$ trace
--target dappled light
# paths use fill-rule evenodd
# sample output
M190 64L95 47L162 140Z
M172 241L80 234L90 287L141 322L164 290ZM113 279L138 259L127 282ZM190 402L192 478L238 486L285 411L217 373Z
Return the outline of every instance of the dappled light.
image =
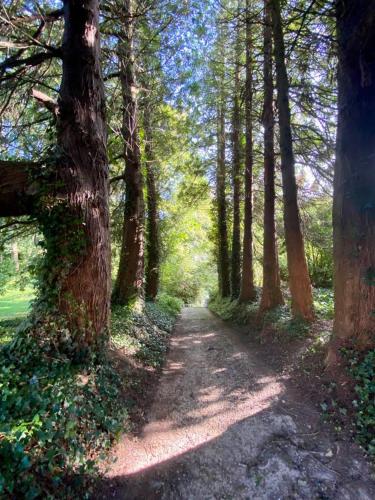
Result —
M57 0L34 1L4 0L0 1L0 499L118 499L124 500L287 499L367 500L375 497L375 481L369 465L375 456L374 426L375 366L375 3L364 0Z

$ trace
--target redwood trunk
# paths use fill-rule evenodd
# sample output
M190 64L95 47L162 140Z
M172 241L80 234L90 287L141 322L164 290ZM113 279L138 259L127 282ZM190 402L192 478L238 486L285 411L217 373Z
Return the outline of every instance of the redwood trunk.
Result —
M122 131L124 142L125 172L124 176L126 188L122 245L118 272L113 294L114 303L124 305L142 296L143 290L144 266L144 210L143 185L138 128L138 106L133 47L134 18L132 16L132 0L125 0L124 7L123 32L119 47L120 78L121 82L123 105L123 126Z
M147 109L144 118L145 144L146 175L147 195L147 253L146 280L145 291L146 299L154 301L157 295L159 287L160 264L159 220L158 207L158 192L156 182L155 170L156 164L153 147L152 136L152 130L149 115L150 110Z
M47 259L54 259L51 263L53 269L59 269L60 274L56 276L57 310L67 319L70 326L78 332L77 342L81 348L100 342L108 327L110 308L110 255L108 189L108 165L106 151L106 130L103 86L100 67L99 38L99 5L97 0L78 1L66 0L64 4L63 74L60 92L57 134L60 155L57 166L58 196L52 209L44 204L46 218L44 227L48 232L46 236L47 251L51 252ZM71 238L75 232L75 243ZM45 280L51 280L51 276L46 276Z
M338 76L339 101L337 144L334 187L334 205L333 214L334 236L334 277L335 299L334 339L328 360L330 365L334 365L338 346L351 342L358 349L374 348L375 344L375 154L375 74L374 57L375 35L375 15L373 3L362 0L339 0L336 6L339 67Z
M228 244L227 221L226 186L226 166L225 143L225 105L223 91L221 93L220 102L218 112L217 150L216 196L217 210L218 244L218 263L219 285L220 295L224 298L230 296L230 278L229 259Z
M308 271L304 249L304 245L300 222L299 209L297 199L297 186L295 176L295 164L292 139L289 99L289 85L285 61L285 52L279 0L272 0L272 12L277 85L280 138L281 166L282 175L284 206L284 223L289 279L289 284L292 300L292 311L294 316L310 321L314 318L313 304L311 284Z
M233 218L232 241L231 270L231 294L233 300L239 298L241 279L241 245L240 222L240 206L241 184L240 151L240 127L241 123L239 94L240 90L239 34L237 34L235 53L235 64L234 87L233 103L232 126L232 173L233 195Z
M249 302L256 300L256 293L254 285L253 262L252 214L253 210L252 202L253 152L252 108L253 91L252 58L252 38L250 16L250 0L246 1L246 72L245 95L246 156L245 163L245 189L244 212L243 258L242 265L242 278L239 302Z
M281 294L275 227L275 169L274 146L274 127L273 94L272 53L272 20L270 0L265 0L264 29L264 65L263 70L264 92L263 120L264 134L264 225L263 248L263 281L262 296L260 306L260 311L267 311L283 303L282 292Z

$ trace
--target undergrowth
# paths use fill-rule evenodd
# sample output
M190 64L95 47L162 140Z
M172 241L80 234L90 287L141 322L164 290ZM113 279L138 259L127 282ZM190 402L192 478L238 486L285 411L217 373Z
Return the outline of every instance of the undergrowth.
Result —
M0 338L3 343L0 353L0 498L24 498L30 500L37 498L89 498L94 479L98 473L98 462L106 456L111 445L128 426L128 403L125 397L127 384L135 382L121 379L114 369L105 349L83 364L73 363L67 355L67 345L62 349L56 348L56 337L64 337L61 325L50 323L40 327L43 331L34 332L25 324L17 329L18 321L0 324ZM127 347L135 356L141 365L157 367L162 363L167 347L168 336L178 311L171 312L171 300L163 298L160 303L146 304L144 314L137 314L128 309L115 309L112 321L113 343L116 347Z
M350 354L350 371L356 382L355 389L357 397L352 401L355 411L355 420L357 431L357 437L359 442L363 445L370 455L375 458L375 350L370 350L363 358L351 350Z
M273 330L275 335L275 340L285 339L285 340L306 338L310 332L310 325L301 319L292 317L289 301L285 304L263 314L259 315L259 308L260 294L258 290L258 297L255 302L247 304L241 304L228 298L223 300L217 295L212 297L208 307L224 320L233 322L242 325L251 325L253 329L260 331L267 329ZM318 319L330 320L333 316L333 294L332 290L326 289L314 289L313 292L316 315Z

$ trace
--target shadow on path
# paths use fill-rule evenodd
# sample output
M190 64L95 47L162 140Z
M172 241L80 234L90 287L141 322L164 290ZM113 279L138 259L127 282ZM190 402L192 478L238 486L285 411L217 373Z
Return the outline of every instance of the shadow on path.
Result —
M116 462L112 465L96 498L139 499L273 499L300 498L375 499L375 485L371 479L369 467L357 446L352 443L338 441L313 408L299 400L297 393L288 390L284 380L261 362L241 340L241 335L203 308L186 308L183 312L173 334L168 358L145 426L140 436L125 436L115 450Z

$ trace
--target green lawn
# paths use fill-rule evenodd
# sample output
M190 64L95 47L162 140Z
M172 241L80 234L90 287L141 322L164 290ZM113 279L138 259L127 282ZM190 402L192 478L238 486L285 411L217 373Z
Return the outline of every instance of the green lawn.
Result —
M27 313L29 308L30 302L34 296L34 292L32 288L27 288L22 291L18 289L7 289L4 293L0 295L0 321L5 320L24 317Z

